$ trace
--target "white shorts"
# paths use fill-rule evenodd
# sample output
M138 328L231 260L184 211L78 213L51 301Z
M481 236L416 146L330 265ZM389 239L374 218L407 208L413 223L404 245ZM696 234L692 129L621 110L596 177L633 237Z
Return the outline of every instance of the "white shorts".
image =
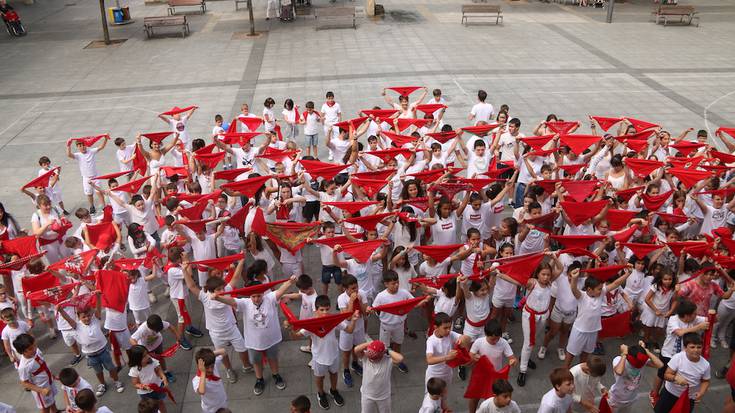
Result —
M495 297L494 294L491 301L494 308L513 308L515 303L515 297L506 298L500 297Z
M62 337L64 342L66 346L70 347L76 343L77 343L77 334L75 330L61 330Z
M579 356L582 352L590 354L594 351L597 340L598 332L579 332L574 326L571 330L566 349L566 351L574 356Z
M389 347L391 343L402 344L404 340L404 325L403 323L396 325L385 325L381 322L380 328L379 339L384 343L386 347Z
M320 364L312 359L312 369L315 377L325 377L328 373L335 374L339 371L340 361L340 357L336 357L333 362L329 365L324 365Z
M132 346L130 342L131 335L130 330L126 329L121 331L110 331L110 334L114 334L117 341L121 350L125 351L131 348Z
M376 400L370 399L363 395L361 397L361 413L391 413L391 397L381 400Z
M210 330L209 334L215 349L224 349L230 344L236 352L241 353L247 351L246 345L242 335L236 326L233 326L229 331L221 332L217 332Z
M352 333L348 333L344 331L340 331L339 340L339 349L344 352L348 351L352 351L353 347L360 344L364 343L366 340L365 332L364 329L360 329L360 331L356 331ZM357 322L362 322L362 320L357 320Z
M90 177L86 177L82 176L82 183L83 191L85 195L92 195L94 192L93 188L90 183Z
M46 396L42 396L41 394L34 391L31 391L35 402L38 409L41 410L48 408L55 405L55 397L57 393L57 389L52 383L50 386L51 390Z
M666 318L657 316L649 306L647 305L642 307L642 311L640 317L642 324L647 327L651 327L662 328L666 327L667 320Z
M133 314L136 324L140 325L148 320L147 319L150 315L150 308L151 307L140 310L131 310Z
M554 306L550 315L550 320L558 324L572 325L576 318L577 312L575 311L567 312L563 312L559 310L557 306Z
M127 229L127 227L130 223L130 219L129 214L127 211L125 211L121 213L114 213L113 216L113 221L119 225L124 225Z
M481 337L484 337L484 327L476 327L472 325L465 320L463 331L463 335L470 337L472 341L476 340Z

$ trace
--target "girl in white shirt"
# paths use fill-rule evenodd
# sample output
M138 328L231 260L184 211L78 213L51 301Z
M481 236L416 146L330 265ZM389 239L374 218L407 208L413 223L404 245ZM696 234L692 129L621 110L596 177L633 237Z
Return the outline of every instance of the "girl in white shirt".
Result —
M266 132L272 132L276 126L276 122L274 114L272 109L275 104L275 100L271 97L267 97L264 102L263 115L264 127Z
M130 285L128 292L128 302L129 308L133 313L136 324L138 326L145 322L150 314L150 301L146 295L148 292L148 281L151 281L157 277L157 268L154 264L152 273L147 276L143 276L140 270L146 268L142 266L138 269L130 270L126 272Z
M299 120L298 107L294 103L292 99L289 98L284 101L284 109L282 112L283 119L287 126L286 125L283 135L283 139L288 140L295 139L299 134L298 127Z
M158 410L162 413L167 413L164 401L168 394L162 389L168 387L168 380L160 366L160 362L150 356L145 346L140 345L136 345L131 347L128 353L130 370L129 375L138 395L143 399L152 399L158 402Z
M428 195L428 208L429 218L423 218L424 222L431 225L432 240L434 245L445 245L456 244L459 242L457 228L457 221L458 211L452 211L452 202L444 197L440 199L435 209L434 206L434 197L431 190ZM467 194L463 201L463 205L466 205L469 200L469 194Z
M642 306L641 321L644 327L644 342L650 342L654 341L657 342L660 337L664 336L667 320L673 313L676 309L674 298L676 279L673 274L668 272L657 274L652 283L649 290L645 292L645 305Z
M411 279L416 277L416 273L413 267L408 260L407 255L411 248L407 248L399 246L394 249L389 267L392 270L396 271L399 277L399 288L409 291L412 290L410 280Z

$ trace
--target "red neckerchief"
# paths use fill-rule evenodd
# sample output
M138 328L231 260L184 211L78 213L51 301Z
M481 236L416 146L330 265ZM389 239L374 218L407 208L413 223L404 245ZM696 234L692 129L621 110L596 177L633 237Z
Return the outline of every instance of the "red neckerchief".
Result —
M334 106L336 102L334 101L330 101L332 102L327 101L326 103L328 107L332 107Z
M208 380L213 381L220 381L221 379L221 378L215 375L211 374L208 374L204 377ZM197 373L197 376L202 377L202 375L201 371Z
M276 218L279 220L287 220L289 219L290 211L291 209L287 206L285 204L281 204L277 209L276 214Z

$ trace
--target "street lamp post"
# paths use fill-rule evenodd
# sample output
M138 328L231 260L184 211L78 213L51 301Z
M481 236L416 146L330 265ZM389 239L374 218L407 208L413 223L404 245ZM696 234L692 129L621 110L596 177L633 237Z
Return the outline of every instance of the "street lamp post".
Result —
M250 31L250 36L255 36L255 29L254 18L253 13L252 0L247 0L247 5L249 13Z
M103 30L104 42L107 46L111 44L108 26L106 17L104 0L99 0L100 6L101 15L102 23Z

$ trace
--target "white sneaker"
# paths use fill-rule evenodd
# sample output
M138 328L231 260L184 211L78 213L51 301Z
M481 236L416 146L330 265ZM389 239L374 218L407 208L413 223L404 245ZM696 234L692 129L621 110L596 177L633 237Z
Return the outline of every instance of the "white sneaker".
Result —
M170 287L168 286L167 285L163 293L164 296L169 297L170 293Z
M720 339L720 346L724 349L729 349L729 344L726 339Z
M334 159L332 154L330 152L330 155L328 157L328 161L333 161Z
M310 360L307 364L308 367L313 368L313 362Z
M299 350L304 353L311 353L311 347L307 345L304 345L299 347Z
M513 340L508 332L504 332L501 337L504 339L509 343L507 344L512 344L513 342Z
M540 346L538 352L538 358L540 359L544 359L546 355L546 347L542 346Z
M717 338L714 336L712 336L710 344L710 348L712 349L716 349L717 347Z
M106 393L107 389L106 385L104 384L98 384L98 385L95 392L95 396L99 398L100 397Z
M150 303L152 304L157 302L157 297L152 292L148 292L148 298Z
M237 374L231 369L226 369L225 374L226 377L230 383L236 383L238 380Z
M117 393L123 393L125 389L125 388L122 382L118 381L117 380L114 384Z
M558 348L557 350L557 354L560 361L565 361L566 357L566 354L564 349Z

